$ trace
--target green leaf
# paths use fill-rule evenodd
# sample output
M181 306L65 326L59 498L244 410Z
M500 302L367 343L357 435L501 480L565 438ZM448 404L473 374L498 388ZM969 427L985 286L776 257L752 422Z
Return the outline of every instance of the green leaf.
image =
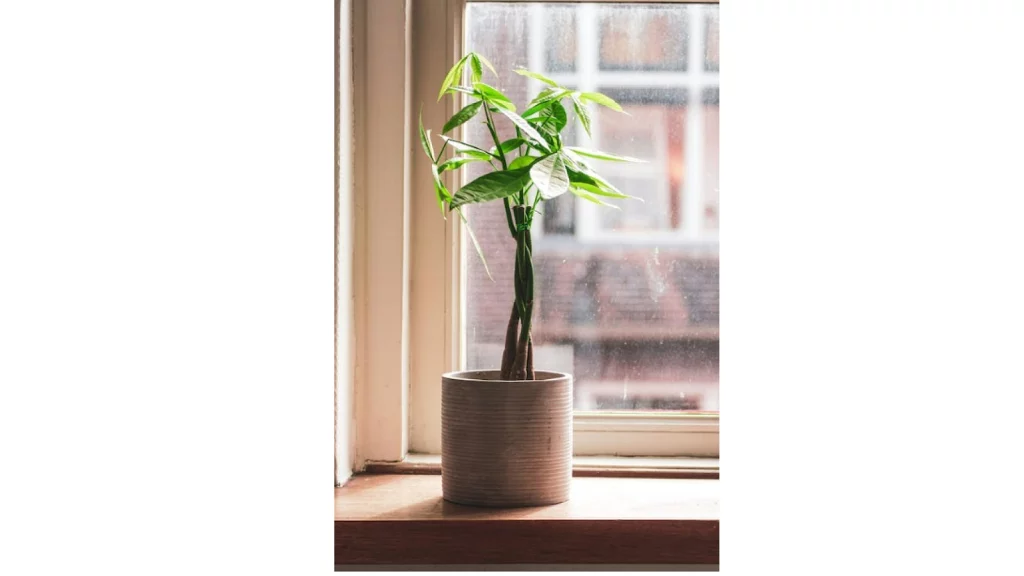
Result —
M626 162L645 163L646 160L630 157L616 155L591 149L580 147L567 147L567 149L576 154L596 159L620 162Z
M530 172L531 179L538 189L543 199L548 200L556 197L566 192L569 186L569 178L563 161L560 155L553 154L543 158L532 165Z
M550 130L545 129L541 132L548 144L548 149L540 151L546 153L550 151L558 151L561 147L561 140L558 134Z
M433 163L435 156L430 139L430 131L424 131L422 120L422 111L420 111L419 120L419 133L422 145L426 153Z
M448 88L447 90L450 92L457 92L466 94L471 96L480 97L479 93L473 89L462 86L455 85Z
M463 65L467 58L464 56L450 69L443 82L439 93L438 100L439 102L449 87L458 82Z
M445 124L442 130L443 133L448 133L453 129L461 125L476 115L482 105L482 101L477 101L466 106L452 116Z
M442 173L449 170L455 170L468 163L481 160L478 158L455 157L439 165L438 166L438 171Z
M595 92L582 92L579 96L580 100L584 102L594 102L617 111L625 113L619 104L611 98L603 94Z
M553 87L559 87L559 85L553 80L547 77L542 74L534 72L524 69L518 69L514 71L521 75L529 77L540 81Z
M530 123L513 111L501 109L500 112L507 117L528 136L536 142L542 150L550 151L549 146L545 139L530 125Z
M557 151L562 147L559 132L559 126L565 127L565 119L558 116L558 110L564 113L564 109L556 102L531 119L527 120L544 138L549 147L545 152L549 151Z
M493 277L492 277L482 250L469 224L468 220L461 210L457 208L455 210L459 215L466 227L466 230L483 265L489 279L493 281Z
M591 170L588 164L584 162L582 157L576 154L568 148L563 148L561 151L563 155L567 168L575 170L579 172L589 172Z
M605 179L599 175L591 171L578 171L571 168L567 168L571 184L582 187L586 190L598 195L619 198L630 198L640 200L641 199L626 195Z
M529 117L548 107L554 102L560 100L572 92L566 89L560 89L554 90L546 89L539 94L530 104L526 111L523 114L524 117Z
M443 218L446 219L444 204L445 201L450 201L451 197L440 178L438 167L431 163L432 176L433 176L436 198L440 210Z
M585 104L580 100L578 96L574 93L572 97L574 109L584 128L589 137L591 135L591 120Z
M551 111L556 123L556 133L560 133L564 129L568 122L568 116L564 107L560 102L556 101L550 108Z
M480 82L482 78L482 67L479 58L475 53L471 53L469 58L469 62L471 71L471 78L474 83Z
M574 185L570 187L570 192L579 197L599 205L621 210L621 208L615 205L603 201L599 198L581 189L577 186Z
M527 143L526 141L521 138L512 138L501 143L501 150L506 155L523 145ZM490 150L491 154L497 154L497 146L492 146Z
M619 198L633 198L624 194L602 178L592 172L582 172L567 167L567 171L571 185L583 188L585 190L603 196Z
M528 167L534 164L534 162L538 160L538 158L533 156L521 156L514 159L509 165L509 169L516 169L524 167Z
M574 184L583 183L597 186L598 182L590 176L583 172L567 166L567 172L571 183Z
M531 106L546 99L553 94L558 91L563 89L558 89L547 87L541 90L534 99L529 102Z
M573 182L571 185L595 195L615 198L624 199L634 199L643 202L642 198L639 198L605 190L598 186L581 182Z
M489 68L496 77L498 74L495 69L493 65L489 61L489 60L482 55L477 54L477 56L482 63Z
M536 119L540 124L537 129L541 131L546 131L550 134L559 134L564 128L568 121L567 114L560 102L556 101L550 104Z
M489 161L496 158L487 152L475 146L441 135L440 137L446 141L448 145L458 152L480 160Z
M497 89L482 82L473 82L474 89L485 99L496 106L515 112L515 105L508 97Z
M482 202L507 197L520 191L529 182L529 168L520 168L513 170L497 171L483 175L462 187L454 196L449 205L449 209L454 209L466 204Z
M624 195L624 193L600 175L590 170L586 170L585 174L595 181L598 187L608 192L620 195Z

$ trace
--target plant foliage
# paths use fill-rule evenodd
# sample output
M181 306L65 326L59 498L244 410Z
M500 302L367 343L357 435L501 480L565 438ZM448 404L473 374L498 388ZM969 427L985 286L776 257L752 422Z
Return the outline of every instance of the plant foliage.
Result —
M442 144L435 153L430 130L425 130L420 119L419 134L424 152L430 159L436 199L443 216L455 210L466 227L475 248L490 276L482 251L463 211L466 205L497 200L503 201L509 233L516 240L515 277L515 300L512 304L501 368L503 379L534 379L531 331L534 292L531 227L540 204L568 192L587 201L616 208L604 199L631 199L596 172L590 161L637 162L641 160L582 147L563 146L561 134L569 124L568 106L589 136L591 129L590 103L625 113L621 106L604 94L572 90L541 74L520 68L517 73L543 83L546 87L518 113L516 105L499 88L484 82L484 67L497 75L492 64L480 54L470 53L460 59L444 77L437 100L447 95L464 100L461 107L444 125L439 134ZM444 183L443 174L473 162L486 162L491 169L451 194ZM474 119L485 124L491 139L491 143L475 145L448 134ZM504 127L515 131L515 137L500 140L498 119L508 123Z

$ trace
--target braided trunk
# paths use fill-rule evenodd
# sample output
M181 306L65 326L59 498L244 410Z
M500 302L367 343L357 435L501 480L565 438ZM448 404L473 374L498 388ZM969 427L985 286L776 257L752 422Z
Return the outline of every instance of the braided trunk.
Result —
M533 349L531 332L534 284L532 257L532 242L529 224L532 219L532 209L522 206L516 206L511 209L514 215L516 248L515 271L514 277L515 297L507 329L501 368L501 379L506 380L534 380Z

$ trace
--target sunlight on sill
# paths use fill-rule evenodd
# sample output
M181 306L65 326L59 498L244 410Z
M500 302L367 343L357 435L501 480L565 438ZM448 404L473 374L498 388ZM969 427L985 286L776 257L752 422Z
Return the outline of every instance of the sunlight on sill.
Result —
M718 458L668 457L640 457L618 456L573 456L573 463L574 469L579 467L588 468L638 468L661 469L711 469L716 470L720 467ZM413 465L440 465L441 458L439 454L425 454L409 453L404 462Z

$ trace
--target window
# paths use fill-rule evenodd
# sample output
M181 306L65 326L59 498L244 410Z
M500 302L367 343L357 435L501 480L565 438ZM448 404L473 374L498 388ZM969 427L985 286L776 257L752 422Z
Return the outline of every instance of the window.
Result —
M466 13L467 49L487 55L499 72L498 86L517 102L527 102L540 88L540 84L510 72L520 66L539 71L566 85L603 92L618 101L630 115L594 106L593 137L586 146L647 160L644 164L601 163L601 171L617 186L644 202L618 201L621 211L598 207L567 194L543 205L544 215L534 243L538 299L534 329L536 365L575 374L575 406L579 411L718 412L718 139L717 6L684 4L565 4L469 2ZM468 255L464 328L466 369L486 369L499 365L508 305L513 300L510 274L514 245L505 230L503 208L497 204L472 206L469 215L495 278L489 281L476 254ZM469 141L487 142L489 137L481 126L467 129ZM520 31L521 42L508 42L501 30ZM588 137L577 124L571 138L582 145ZM467 181L482 172L466 171Z
M525 102L541 88L535 81L511 72L520 66L541 72L572 88L601 91L621 101L631 117L591 109L593 139L588 138L572 113L566 141L644 158L647 162L622 171L606 164L604 172L628 193L645 198L645 202L620 202L621 212L581 202L567 194L542 205L543 219L533 227L537 290L534 333L536 366L575 374L574 449L578 455L718 456L718 72L707 65L717 50L708 43L710 21L717 32L717 5L679 2L554 2L448 0L434 3L366 2L364 66L355 72L356 136L363 144L356 152L356 290L356 356L357 460L399 460L408 453L440 453L440 374L452 370L497 366L511 297L512 247L500 202L472 205L467 213L495 280L488 279L457 218L439 219L427 160L415 151L417 114L429 128L442 125L460 106L449 98L437 102L438 83L459 56L471 49L485 54L501 75L490 81L519 103ZM443 175L451 191L480 174L478 164ZM467 122L463 139L489 142L482 126ZM394 142L405 139L404 158L396 158ZM640 49L636 43L661 44L657 49ZM384 33L405 27L406 37ZM651 42L653 34L665 35L664 42Z

